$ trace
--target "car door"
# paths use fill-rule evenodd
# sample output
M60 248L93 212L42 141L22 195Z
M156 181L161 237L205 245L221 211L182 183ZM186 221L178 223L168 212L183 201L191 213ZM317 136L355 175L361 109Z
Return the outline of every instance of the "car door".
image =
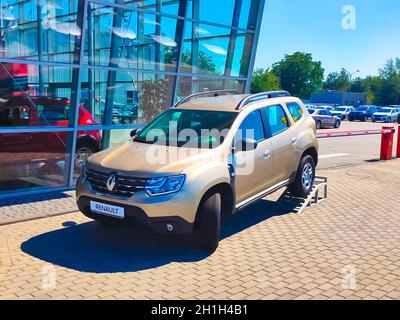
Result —
M272 146L272 156L273 173L270 173L271 185L275 185L288 179L293 172L294 161L296 158L294 149L297 142L297 137L296 128L291 126L289 119L284 107L279 104L266 107L262 109L266 134L268 139L271 140ZM297 118L302 117L299 114Z
M251 151L243 151L236 149L234 153L235 187L235 193L238 204L248 199L266 189L273 184L273 180L274 170L272 162L272 144L270 139L266 138L260 110L255 110L248 115L242 122L235 136L234 142L244 138L251 138L258 142L255 150Z

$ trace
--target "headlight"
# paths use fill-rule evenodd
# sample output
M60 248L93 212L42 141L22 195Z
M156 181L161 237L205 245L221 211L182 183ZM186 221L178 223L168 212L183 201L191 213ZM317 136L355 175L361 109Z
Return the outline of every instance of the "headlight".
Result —
M182 174L180 175L157 178L153 178L146 181L145 189L146 193L150 196L155 196L169 194L177 192L180 190L185 180L186 175Z

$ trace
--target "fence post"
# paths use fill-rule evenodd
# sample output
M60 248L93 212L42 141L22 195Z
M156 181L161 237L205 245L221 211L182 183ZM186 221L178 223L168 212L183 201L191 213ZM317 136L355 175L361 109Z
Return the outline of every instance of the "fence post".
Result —
M384 127L386 126L382 127L382 130L386 130L390 129L391 131L386 132L382 132L381 145L380 160L388 160L392 159L393 149L393 138L394 134L393 131L394 127Z

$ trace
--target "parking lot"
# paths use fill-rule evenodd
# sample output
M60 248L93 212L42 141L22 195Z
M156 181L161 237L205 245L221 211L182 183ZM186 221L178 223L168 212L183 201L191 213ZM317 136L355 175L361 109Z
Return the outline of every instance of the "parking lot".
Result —
M348 165L354 165L367 163L379 159L381 140L381 135L367 135L363 136L354 136L334 138L319 139L320 155L319 169L324 169L335 168ZM384 126L394 127L396 128L400 125L397 123L392 123L388 124L384 123L360 122L355 122L343 121L339 129L323 129L318 132L351 131L363 130L380 129ZM394 146L397 142L397 133L394 136ZM395 148L393 148L393 157L395 154Z
M317 174L328 177L329 185L328 201L308 209L303 214L295 214L274 205L279 193L274 194L235 215L223 221L221 246L211 255L195 249L191 238L165 238L139 230L116 228L106 231L100 226L77 212L52 216L51 205L62 213L63 204L69 210L73 201L71 193L61 199L20 203L9 202L7 207L0 208L11 215L23 214L27 211L37 212L42 205L45 218L0 226L0 299L7 299L349 299L400 299L400 218L396 202L400 191L400 160L379 161L380 136L359 136L355 137L320 139L320 161ZM381 128L383 124L354 122L343 122L342 128L325 130L355 130Z

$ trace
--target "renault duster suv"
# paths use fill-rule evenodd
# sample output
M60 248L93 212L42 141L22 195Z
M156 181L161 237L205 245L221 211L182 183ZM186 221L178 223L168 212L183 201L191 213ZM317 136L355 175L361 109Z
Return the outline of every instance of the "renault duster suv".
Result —
M76 197L79 208L85 215L104 224L133 222L148 226L162 233L196 234L199 246L207 250L215 250L218 244L221 216L231 214L283 187L289 187L291 194L305 198L312 189L318 157L315 122L299 99L284 91L263 93L254 95L242 95L237 92L224 90L199 94L188 97L163 113L141 130L131 132L132 140L115 148L111 148L92 155L88 160L77 183Z

